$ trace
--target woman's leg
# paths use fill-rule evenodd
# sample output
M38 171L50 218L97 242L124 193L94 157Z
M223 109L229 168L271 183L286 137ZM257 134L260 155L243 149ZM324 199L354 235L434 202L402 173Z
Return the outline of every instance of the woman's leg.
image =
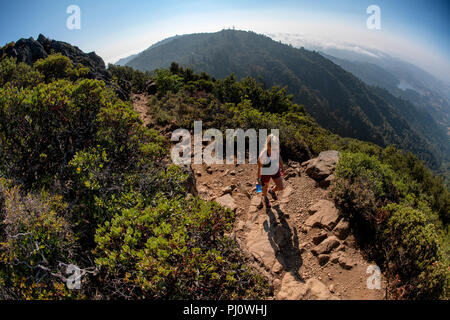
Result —
M267 197L267 195L269 187L269 183L264 183L264 185L262 187L262 195L263 197Z
M274 192L276 192L284 190L284 186L283 179L280 175L280 177L273 179L274 182L276 186L271 190Z
M262 187L262 195L263 201L267 208L270 208L271 206L270 202L267 196L268 190L269 188L270 178L269 181L264 181L264 178L263 181L264 185Z

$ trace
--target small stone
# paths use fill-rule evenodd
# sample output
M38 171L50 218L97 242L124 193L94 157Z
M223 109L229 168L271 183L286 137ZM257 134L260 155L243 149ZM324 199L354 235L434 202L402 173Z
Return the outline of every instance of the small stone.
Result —
M281 282L282 283L280 279L276 278L273 282L273 286L275 291L276 291L280 290L281 286Z
M222 195L229 194L231 194L233 190L232 186L226 186L228 187L224 187L222 190Z
M320 244L320 243L328 237L327 233L325 231L321 230L317 235L313 237L313 243L316 245Z
M335 227L338 222L340 218L339 212L332 201L322 199L313 205L309 207L308 211L312 215L306 220L305 225L309 227L327 228L331 230Z
M305 226L304 225L301 229L301 232L305 234L307 234L309 231L311 229Z
M309 246L309 243L308 242L304 242L300 244L299 247L299 251L302 253L306 251L308 246Z
M331 252L334 248L338 247L340 243L338 239L334 236L331 236L315 247L311 252L315 255L326 254Z
M274 264L273 268L272 266L272 271L277 274L281 273L283 271L283 267L277 260Z
M348 221L342 220L336 225L336 226L333 230L334 234L341 240L345 240L348 236L350 232L350 229Z
M237 208L235 201L229 194L227 194L217 199L216 201L223 206L228 208L233 211L235 211Z
M333 252L330 256L330 261L333 263L337 263L339 260L339 258L342 253L340 252Z
M330 284L329 289L330 292L333 293L335 292L335 286L332 284Z
M322 254L318 256L318 261L320 266L323 266L324 265L329 261L330 257L331 256L324 254Z
M342 255L342 256L339 257L338 261L340 266L344 269L349 270L353 268L356 264L348 258Z

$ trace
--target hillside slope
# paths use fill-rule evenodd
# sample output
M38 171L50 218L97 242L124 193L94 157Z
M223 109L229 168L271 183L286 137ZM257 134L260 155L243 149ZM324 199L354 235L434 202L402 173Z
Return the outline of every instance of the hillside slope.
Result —
M402 69L396 72L395 69L390 72L388 67L380 66L372 62L362 61L352 61L335 57L328 55L324 55L329 59L349 72L350 72L368 84L386 89L393 95L403 99L417 106L419 111L424 110L432 116L436 123L440 125L447 133L450 140L450 102L447 97L444 90L440 90L440 86L431 80L426 82L425 72L418 74L404 73ZM423 82L413 81L418 78L420 79L424 78Z
M432 168L439 169L449 156L448 140L445 133L428 113L407 102L393 96L388 91L377 91L316 52L296 48L276 42L265 36L243 31L225 30L217 33L185 35L143 52L126 65L142 70L151 70L168 67L174 60L182 65L191 67L198 72L204 71L218 78L223 78L234 72L238 78L249 76L259 79L267 88L275 85L286 86L289 93L293 94L294 102L304 105L309 113L324 127L342 136L359 138L383 146L394 144L406 150L414 152Z

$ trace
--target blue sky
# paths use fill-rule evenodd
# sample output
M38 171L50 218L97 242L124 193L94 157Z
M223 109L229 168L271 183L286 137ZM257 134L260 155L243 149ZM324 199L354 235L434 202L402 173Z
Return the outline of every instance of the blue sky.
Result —
M445 0L323 0L267 1L263 0L191 1L158 0L42 0L38 1L16 0L2 3L0 14L0 45L17 40L22 37L37 37L40 32L51 38L68 42L78 46L85 51L95 51L108 62L113 62L120 58L143 50L153 43L172 35L196 32L212 32L231 27L268 34L277 32L313 34L372 47L398 55L438 75L450 74L450 2ZM366 8L373 3L381 8L381 30L367 30L366 25L367 16ZM66 29L67 7L74 4L81 8L81 30L70 30Z

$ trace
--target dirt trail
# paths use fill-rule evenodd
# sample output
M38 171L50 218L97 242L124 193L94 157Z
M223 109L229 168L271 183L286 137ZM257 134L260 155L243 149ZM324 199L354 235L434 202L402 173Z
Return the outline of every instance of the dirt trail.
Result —
M148 108L147 104L148 100L147 96L144 95L132 94L131 98L133 102L134 109L138 112L139 112L141 120L145 123L143 124L147 126L151 123L151 119L147 114Z
M290 161L286 164L285 189L279 196L278 201L272 201L272 209L267 209L262 205L261 198L256 192L256 165L192 165L196 180L196 186L200 197L208 201L216 201L236 211L236 219L234 227L234 234L239 245L248 256L254 260L255 267L272 282L274 289L274 299L368 299L375 300L384 299L385 282L382 277L380 290L367 289L367 280L370 275L366 273L367 267L374 264L364 259L348 226L331 200L328 189L319 186L317 182L306 174L306 166ZM147 115L146 97L133 96L135 108L147 125L152 121Z

